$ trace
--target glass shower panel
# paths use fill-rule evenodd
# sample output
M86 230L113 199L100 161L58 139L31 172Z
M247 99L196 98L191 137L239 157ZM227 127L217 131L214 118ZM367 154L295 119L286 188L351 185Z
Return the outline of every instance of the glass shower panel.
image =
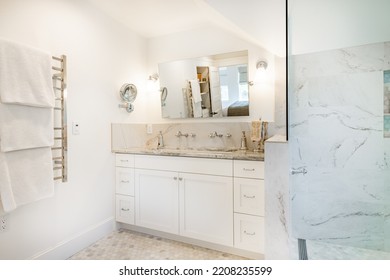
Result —
M311 247L320 243L325 244L323 251L317 251L317 258L366 258L372 258L373 252L390 252L390 140L389 135L390 49L390 42L374 44L291 56L289 71L289 140L291 172L290 177L290 187L293 237L308 240L309 260ZM343 253L348 252L348 256Z
M389 138L390 136L390 70L386 70L385 72L384 70L384 105L383 103L384 109L384 137Z

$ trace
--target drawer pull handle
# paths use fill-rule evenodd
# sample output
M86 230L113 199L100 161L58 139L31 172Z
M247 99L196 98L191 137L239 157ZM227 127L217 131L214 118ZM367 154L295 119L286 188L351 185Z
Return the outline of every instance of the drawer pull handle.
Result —
M256 232L250 232L252 233L245 231L243 232L247 235L253 236L256 235Z
M123 211L130 211L130 209L126 208L128 209L122 208L120 209Z
M121 180L121 183L129 183L129 180L125 181L126 180Z
M244 171L251 171L251 172L256 170L254 169L256 168L243 168Z
M130 160L123 160L122 158L121 162L128 162Z
M257 197L255 195L251 196L245 195L244 193L244 198L253 199Z

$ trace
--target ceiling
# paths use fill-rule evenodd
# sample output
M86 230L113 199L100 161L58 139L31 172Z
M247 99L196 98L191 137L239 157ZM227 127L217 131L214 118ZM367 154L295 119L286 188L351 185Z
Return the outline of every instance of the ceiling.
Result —
M279 56L285 56L285 0L173 0L87 0L92 4L130 29L147 38L156 37L206 26L212 24L217 25L232 32L241 37L258 45Z

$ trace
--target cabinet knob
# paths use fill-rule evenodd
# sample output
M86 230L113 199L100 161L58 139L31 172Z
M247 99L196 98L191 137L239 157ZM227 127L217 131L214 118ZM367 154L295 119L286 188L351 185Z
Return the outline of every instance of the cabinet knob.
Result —
M244 196L243 194L244 198L253 199L257 197L255 195L251 196L245 195L244 193Z
M179 179L177 177L173 177L174 181L175 180Z
M184 179L180 177L179 176L179 181L182 181Z
M243 232L247 235L253 236L256 235L256 232L250 232L245 231Z
M130 209L126 208L128 209L122 208L120 209L123 211L130 211Z

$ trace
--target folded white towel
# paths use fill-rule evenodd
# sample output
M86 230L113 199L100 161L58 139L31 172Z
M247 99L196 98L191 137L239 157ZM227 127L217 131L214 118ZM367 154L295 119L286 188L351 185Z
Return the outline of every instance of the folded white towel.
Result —
M52 154L50 146L45 148L31 149L4 153L0 152L0 194L4 212L10 212L20 206L45 198L52 196L54 193L53 168Z
M1 194L0 197L0 216L4 216L6 213L4 210L1 199Z
M197 103L202 101L201 97L200 86L198 80L190 80L192 96L194 103Z
M40 50L27 46L0 38L0 100L2 103L21 104L30 106L45 107L54 107L54 94L52 80L51 63L52 59L50 54Z
M3 152L42 147L54 146L53 113L53 109L49 108L42 108L26 106L6 104L0 103L0 151Z
M261 120L255 120L251 122L251 141L260 141L261 139L261 132L260 134L262 124Z
M195 118L199 118L202 117L202 109L201 102L194 103L193 101L193 113Z

